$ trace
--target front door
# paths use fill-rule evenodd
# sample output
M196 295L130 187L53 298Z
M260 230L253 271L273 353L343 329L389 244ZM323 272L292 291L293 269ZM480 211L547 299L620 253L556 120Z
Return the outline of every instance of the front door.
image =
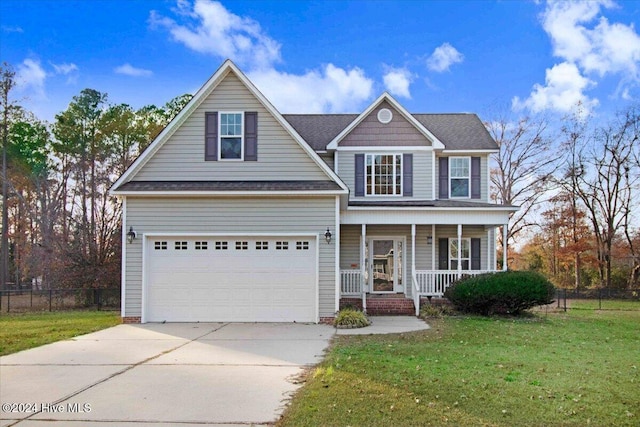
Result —
M404 239L383 238L371 239L369 247L370 287L372 293L391 293L403 291L403 257Z

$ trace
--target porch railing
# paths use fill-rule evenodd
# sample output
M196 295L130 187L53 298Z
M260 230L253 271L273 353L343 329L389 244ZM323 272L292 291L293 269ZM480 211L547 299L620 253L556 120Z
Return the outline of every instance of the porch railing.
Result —
M349 269L345 270L340 270L341 292L342 295L347 295L360 296L362 293L362 289L361 270L356 270Z
M463 271L453 270L416 270L416 277L418 294L421 296L432 296L441 297L450 285L461 278L493 272L486 270L467 270Z

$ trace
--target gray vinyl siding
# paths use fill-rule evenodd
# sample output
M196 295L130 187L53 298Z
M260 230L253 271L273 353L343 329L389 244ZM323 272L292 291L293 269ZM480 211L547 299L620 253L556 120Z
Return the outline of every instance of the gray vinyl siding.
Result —
M125 316L141 316L142 266L142 240L145 233L195 234L200 233L271 233L275 236L282 233L317 234L319 241L319 309L320 317L333 317L335 312L335 245L325 243L323 235L327 227L335 231L335 197L313 198L309 197L283 198L245 198L239 199L221 198L139 198L127 197L127 216L124 227L133 226L139 237L131 244L126 244L126 311Z
M319 153L320 158L333 170L334 168L334 157L333 153Z
M428 151L413 152L413 197L403 197L401 198L424 200L429 200L433 199L432 192L432 153ZM345 183L350 190L350 200L372 200L376 199L383 200L390 198L369 196L361 197L355 197L355 152L351 151L338 151L334 154L338 157L338 175ZM368 153L376 153L375 151L367 150Z
M261 104L233 73L229 73L193 113L149 160L135 176L133 180L139 181L170 180L310 180L324 180L329 178L269 112ZM258 115L258 160L254 162L234 161L205 161L205 144L204 140L205 126L205 113L214 111L256 111Z
M349 146L360 146L364 147L377 146L432 146L431 142L395 109L389 103L384 101L376 108L360 123L347 135L340 141L339 145L344 147ZM394 114L391 122L384 124L379 122L377 118L378 112L384 108L389 109Z
M488 260L487 256L490 249L491 245L487 237L487 232L484 226L478 226L462 225L462 238L480 238L481 240L480 247L481 257L480 270L486 270ZM436 264L435 268L438 269L438 261L439 257L438 246L438 238L457 238L457 225L438 225L436 228L436 234L433 240L434 249L436 252Z
M439 193L439 179L438 181L439 173L439 157L480 157L480 171L481 193L481 199L463 199L466 201L476 201L485 203L489 201L489 182L487 181L488 177L488 165L489 155L469 155L463 153L459 155L453 154L449 154L446 156L436 156L435 172L436 182L436 195L440 194Z
M360 260L360 246L361 226L357 225L345 225L341 227L341 236L340 259L340 269L361 269ZM357 267L353 267L352 265L357 265Z

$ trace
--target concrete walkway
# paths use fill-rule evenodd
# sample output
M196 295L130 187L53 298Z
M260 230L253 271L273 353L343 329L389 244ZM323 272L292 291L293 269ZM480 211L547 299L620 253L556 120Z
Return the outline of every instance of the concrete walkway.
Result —
M320 362L336 329L327 325L299 324L194 323L190 324L165 324L121 325L90 334L5 356L0 358L0 427L11 426L28 427L47 426L153 427L206 425L225 426L270 425L278 419L291 395L300 387L296 379L306 368ZM372 326L360 329L337 330L338 334L355 333L368 334L404 332L428 328L425 323L411 317L374 317Z
M372 316L368 318L371 322L371 325L363 328L347 329L336 329L338 335L366 335L377 334L400 333L412 332L429 329L429 325L422 320L412 316Z

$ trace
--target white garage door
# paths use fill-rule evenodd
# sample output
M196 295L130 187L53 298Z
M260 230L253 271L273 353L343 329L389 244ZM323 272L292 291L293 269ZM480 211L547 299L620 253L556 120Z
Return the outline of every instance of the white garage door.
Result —
M199 321L274 322L316 322L317 292L316 288L317 276L316 245L315 239L310 237L266 237L248 238L235 237L203 237L199 238L163 237L150 237L147 241L147 255L145 259L145 320L151 322L166 321L170 322Z

